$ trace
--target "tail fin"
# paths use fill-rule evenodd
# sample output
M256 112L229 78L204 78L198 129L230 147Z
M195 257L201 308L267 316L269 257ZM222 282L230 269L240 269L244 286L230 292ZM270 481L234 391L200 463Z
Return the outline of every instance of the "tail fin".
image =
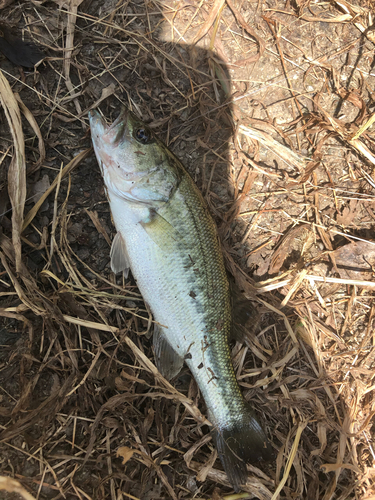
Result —
M271 460L274 454L270 444L262 428L256 419L252 411L248 411L242 416L238 415L236 419L224 427L217 426L213 432L213 438L222 464L230 482L236 492L240 491L240 485L245 484L248 476L246 465L247 462L256 462L262 460Z

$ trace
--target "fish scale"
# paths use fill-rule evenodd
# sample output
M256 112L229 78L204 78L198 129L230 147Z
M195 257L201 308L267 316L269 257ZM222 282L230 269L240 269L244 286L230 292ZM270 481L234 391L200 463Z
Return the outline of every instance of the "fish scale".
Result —
M170 378L176 375L185 360L197 383L205 401L209 418L213 425L213 438L223 465L234 488L238 491L246 479L246 461L270 457L271 450L265 434L247 403L243 399L233 368L228 341L232 324L232 312L229 286L215 225L201 194L179 160L128 110L109 127L97 112L93 111L89 114L93 144L105 184L113 218L117 231L111 251L111 266L115 272L131 270L141 294L151 310L157 325L154 335L156 363L162 374Z

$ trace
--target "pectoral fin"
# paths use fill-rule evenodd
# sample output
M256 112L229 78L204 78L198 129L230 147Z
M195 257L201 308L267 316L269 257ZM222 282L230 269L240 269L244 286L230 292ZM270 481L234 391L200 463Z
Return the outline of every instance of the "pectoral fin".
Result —
M154 329L153 340L155 359L155 364L162 375L168 380L170 380L176 376L180 371L183 365L184 359L172 348L167 339L164 330L159 325L155 325Z
M129 272L130 264L128 254L126 248L125 242L120 232L118 232L115 237L112 243L110 254L111 264L111 268L114 273L118 273L123 271L126 278L127 278Z
M175 247L175 243L182 240L182 235L164 218L157 212L150 213L149 219L145 221L141 221L140 223L147 233L152 240L163 250L168 251L172 251Z

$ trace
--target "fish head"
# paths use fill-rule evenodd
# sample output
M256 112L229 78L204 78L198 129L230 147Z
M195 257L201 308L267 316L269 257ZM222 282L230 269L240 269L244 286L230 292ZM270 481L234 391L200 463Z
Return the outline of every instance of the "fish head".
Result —
M178 184L179 180L178 166L171 159L172 155L163 143L156 138L148 127L129 110L124 110L120 115L111 125L107 124L97 110L89 111L89 116L92 140L95 152L109 196L113 195L134 203L145 203L155 208L168 201Z

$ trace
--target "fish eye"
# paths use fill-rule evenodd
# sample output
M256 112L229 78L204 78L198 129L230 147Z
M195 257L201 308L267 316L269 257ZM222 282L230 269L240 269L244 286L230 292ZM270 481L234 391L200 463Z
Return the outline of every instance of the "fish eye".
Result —
M136 129L134 135L137 141L141 143L142 144L147 144L151 142L152 142L152 135L150 131L146 128L143 127Z

